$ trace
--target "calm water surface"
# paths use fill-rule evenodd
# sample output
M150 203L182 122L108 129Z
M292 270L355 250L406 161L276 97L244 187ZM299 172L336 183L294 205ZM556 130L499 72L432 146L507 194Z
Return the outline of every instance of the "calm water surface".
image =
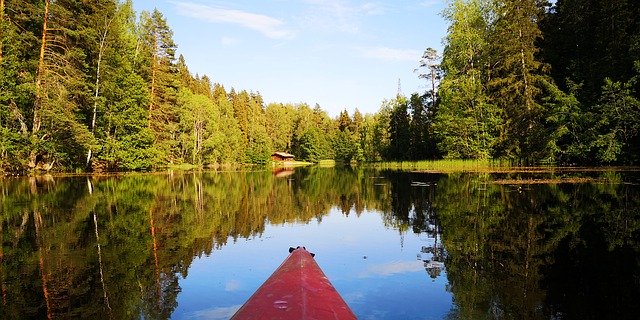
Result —
M228 319L286 257L288 247L302 245L316 254L317 262L360 319L639 319L640 311L640 175L636 172L563 172L541 173L443 174L353 169L311 168L285 172L178 173L98 177L44 177L0 180L0 276L1 288L0 319L63 318L128 319Z

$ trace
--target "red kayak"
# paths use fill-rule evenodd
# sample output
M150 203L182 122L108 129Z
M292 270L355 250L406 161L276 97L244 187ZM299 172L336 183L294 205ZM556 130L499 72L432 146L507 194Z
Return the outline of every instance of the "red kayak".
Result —
M234 315L231 319L357 319L349 307L329 281L316 262L311 254L303 247L290 248L290 254L276 270Z

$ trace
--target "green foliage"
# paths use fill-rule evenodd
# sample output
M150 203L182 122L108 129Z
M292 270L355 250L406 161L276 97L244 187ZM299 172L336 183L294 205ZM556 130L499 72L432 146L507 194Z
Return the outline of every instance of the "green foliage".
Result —
M580 84L581 89L576 96L587 110L600 101L600 92L605 84L605 78L625 82L635 76L634 62L640 60L640 36L637 31L640 23L636 17L640 14L640 5L637 1L627 0L605 2L593 0L563 0L557 2L541 23L544 38L541 44L542 55L551 66L551 73L558 84L565 90L571 90L572 84Z
M548 3L531 0L524 1L502 0L454 0L443 12L443 16L450 22L441 66L444 73L438 91L437 108L433 116L433 128L439 148L446 158L487 158L508 159L523 163L561 163L565 164L588 163L636 163L638 151L637 83L632 62L638 59L637 37L627 31L638 23L629 17L640 8L637 4L626 1L605 5L596 1L557 1L551 10ZM613 19L621 20L598 28L593 27ZM608 36L603 35L602 30L609 30Z
M266 164L274 150L292 151L296 141L313 141L315 151L308 153L319 159L333 156L331 145L333 130L332 120L318 106L316 111L303 106L274 104L266 109L260 94L233 90L228 94L220 84L212 84L208 77L191 75L184 56L176 57L176 45L173 40L173 33L162 13L156 10L135 15L131 1L116 2L108 0L85 3L63 0L50 3L50 10L44 67L41 76L37 72L43 27L44 3L35 1L22 4L8 0L0 20L3 31L0 35L0 134L1 170L49 169L60 170L86 169L95 171L114 170L146 170L171 164L190 163L201 166L245 163ZM300 139L311 126L317 128L319 134L312 139Z
M626 83L614 82L607 78L602 89L602 96L599 104L596 108L596 111L599 116L594 129L597 133L595 139L592 143L592 147L595 151L597 159L604 163L618 162L622 159L629 161L637 160L638 156L637 152L639 147L630 145L637 140L640 128L640 102L633 94L632 90L635 80ZM630 154L624 154L629 152L634 152Z
M294 121L296 113L295 106L272 103L265 108L266 125L266 129L272 143L273 149L279 151L290 151L293 138Z
M112 176L36 177L0 180L3 200L0 204L0 240L3 257L0 264L5 303L0 304L1 315L12 318L37 318L49 315L53 318L169 318L175 310L181 283L198 257L215 255L217 250L239 239L256 239L271 225L318 223L336 208L346 215L377 214L386 228L392 228L406 238L408 231L434 240L435 247L443 249L449 291L456 304L449 312L452 318L485 319L489 310L516 318L551 318L559 313L580 318L615 316L622 319L619 302L628 310L636 311L638 282L628 281L638 275L638 255L640 226L640 194L637 187L623 182L625 176L615 172L587 173L599 182L571 184L533 184L514 189L514 185L499 183L492 174L432 174L345 168L297 168L291 179L278 179L270 172L201 172L161 174L131 174ZM514 182L533 177L531 172L512 172L499 175ZM458 166L487 163L483 161L442 161L434 167ZM578 297L576 306L565 304L567 291ZM606 303L586 306L582 303L585 297ZM535 177L565 176L566 172L550 172ZM612 281L618 285L614 296L601 294L611 289ZM410 186L420 180L425 186Z
M638 162L638 138L636 132L638 124L637 109L638 92L637 71L634 65L640 58L640 54L637 30L640 22L634 17L640 13L640 5L635 1L620 1L612 2L563 0L556 2L552 10L548 12L540 24L544 34L540 42L541 56L551 65L551 74L556 82L574 98L564 123L561 127L567 128L567 134L557 144L566 154L572 163L622 163L629 164Z
M335 132L334 122L328 116L328 115L317 106L312 110L308 105L302 104L297 107L295 112L291 151L298 159L313 162L317 162L324 159L333 159L334 153L331 143L331 139Z
M294 151L297 156L302 160L313 162L317 162L324 158L325 155L321 147L321 140L320 133L317 129L313 128L309 128L307 131L303 132L300 136L296 138Z
M489 55L490 49L487 37L491 21L489 17L490 3L486 1L459 1L452 1L443 14L451 23L447 37L442 66L446 75L440 85L438 111L435 116L434 130L440 139L439 148L444 154L445 158L454 159L485 159L493 156L504 121L504 111L490 101L488 86L489 72L486 67L490 60Z
M341 161L421 160L430 159L505 159L523 163L588 164L636 164L640 159L640 146L638 106L640 85L634 65L640 58L639 21L640 5L633 1L558 0L553 5L537 0L451 0L442 14L449 23L441 62L435 49L427 48L417 67L418 77L426 80L428 90L383 101L378 113L363 115L356 109L352 116L345 109L333 120L318 105L265 103L259 93L225 88L206 77L191 74L184 56L177 56L172 30L160 11L134 13L132 0L80 2L68 0L50 1L5 1L0 24L0 170L146 170L173 164L188 163L199 166L238 164L266 164L273 151L287 151L301 160L335 159ZM46 30L44 26L45 8L49 10Z
M410 121L408 113L408 101L404 96L398 95L395 99L389 102L391 110L389 120L389 148L386 157L387 159L398 160L407 160L409 157L407 146L410 146Z
M357 141L353 139L353 136L349 130L343 131L338 131L336 135L334 136L333 147L335 154L335 160L345 163L349 163L353 160L357 160L358 148Z

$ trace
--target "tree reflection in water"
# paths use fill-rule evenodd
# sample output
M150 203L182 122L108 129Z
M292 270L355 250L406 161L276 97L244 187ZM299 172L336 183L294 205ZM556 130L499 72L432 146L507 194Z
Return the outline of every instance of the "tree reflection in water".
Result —
M606 182L571 184L503 184L494 181L521 181L533 178L533 174L431 174L349 169L295 169L282 179L270 172L200 173L98 177L38 178L0 180L1 213L0 279L2 299L0 314L3 318L133 318L166 319L174 312L180 290L179 279L186 277L194 259L243 238L260 237L268 224L320 221L335 207L346 214L380 213L385 227L399 232L426 235L429 244L417 250L430 279L446 276L448 290L453 294L455 306L446 317L453 319L545 319L632 318L640 314L640 187L626 182L638 177L631 173L574 173L583 177L606 178Z
M433 240L433 246L424 246L422 247L418 258L424 262L424 266L431 279L434 279L441 275L442 272L445 268L445 263L446 255L444 247L441 242L438 241L439 231L438 233L438 229L434 224L433 228L433 232L429 234ZM428 254L432 255L428 258L425 258L423 254Z

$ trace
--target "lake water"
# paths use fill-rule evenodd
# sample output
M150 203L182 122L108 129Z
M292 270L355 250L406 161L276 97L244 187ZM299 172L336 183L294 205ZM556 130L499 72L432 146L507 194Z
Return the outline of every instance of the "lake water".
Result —
M309 168L292 171L176 173L89 177L6 178L0 181L0 264L1 299L0 319L63 318L104 319L227 319L286 258L290 246L304 246L316 255L316 261L360 319L639 319L640 315L640 173L632 171L574 171L491 173L417 173L364 169Z

